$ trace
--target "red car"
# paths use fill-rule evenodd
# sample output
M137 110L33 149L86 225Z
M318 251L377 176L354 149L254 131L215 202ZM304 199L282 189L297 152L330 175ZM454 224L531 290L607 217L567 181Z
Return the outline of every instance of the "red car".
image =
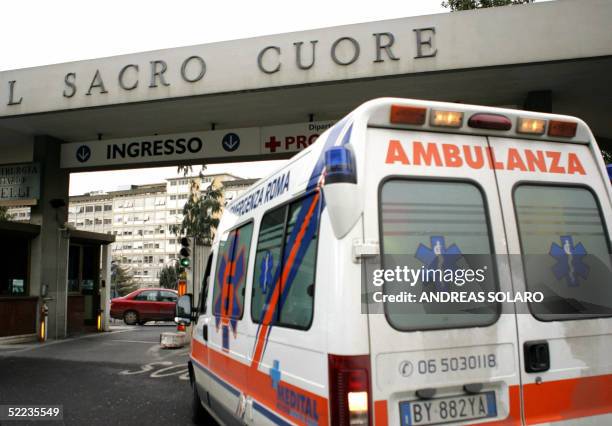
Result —
M119 319L123 319L126 324L131 325L138 324L142 325L148 321L170 321L174 319L176 302L178 298L178 292L174 290L162 288L144 288L135 291L123 297L115 298L111 300L110 314L112 318Z

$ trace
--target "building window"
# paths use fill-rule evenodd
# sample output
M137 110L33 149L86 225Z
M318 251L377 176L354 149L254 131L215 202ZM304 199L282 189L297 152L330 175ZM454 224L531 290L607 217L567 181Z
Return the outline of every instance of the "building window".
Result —
M94 210L96 212L101 212L102 210L102 205L95 205Z
M176 200L177 198L177 196L175 195L171 195L170 198L172 200Z
M93 206L89 205L91 206L86 206L85 208L85 212L88 213L93 212Z
M104 211L112 211L112 205L104 205Z
M104 223L105 225L112 224L112 220L110 219L104 219Z

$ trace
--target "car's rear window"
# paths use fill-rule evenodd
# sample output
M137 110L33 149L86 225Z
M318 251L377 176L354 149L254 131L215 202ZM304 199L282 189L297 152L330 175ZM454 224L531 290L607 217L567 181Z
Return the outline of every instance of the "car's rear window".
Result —
M525 184L517 187L513 192L527 287L529 291L538 291L544 294L543 302L530 304L531 312L540 320L558 320L607 315L612 315L612 274L609 238L606 232L602 214L594 194L588 188Z
M434 268L457 270L477 269L484 268L486 279L478 285L478 291L497 291L497 281L492 253L492 247L484 198L479 188L473 183L454 181L426 181L394 178L383 183L380 197L382 266L385 270L406 267L411 269ZM393 327L402 330L414 330L482 326L494 323L498 316L498 307L497 303L475 302L471 303L385 303L386 316ZM421 279L409 290L418 296L422 293L468 291L467 287L454 287L448 283L434 282L424 283ZM397 294L407 288L384 283L383 294Z

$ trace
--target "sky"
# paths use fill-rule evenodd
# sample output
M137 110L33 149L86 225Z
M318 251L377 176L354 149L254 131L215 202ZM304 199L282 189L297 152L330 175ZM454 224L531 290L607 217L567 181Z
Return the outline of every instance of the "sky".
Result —
M306 2L261 0L257 1L165 0L120 0L91 1L83 0L21 0L2 3L3 22L0 26L0 39L3 40L0 58L0 71L154 50L349 24L447 12L441 5L441 0L392 0L358 1L310 0ZM176 176L176 167L71 174L70 196L95 190L113 190L120 186L162 182L167 178ZM283 160L208 166L206 173L228 172L246 178L261 177L283 164Z

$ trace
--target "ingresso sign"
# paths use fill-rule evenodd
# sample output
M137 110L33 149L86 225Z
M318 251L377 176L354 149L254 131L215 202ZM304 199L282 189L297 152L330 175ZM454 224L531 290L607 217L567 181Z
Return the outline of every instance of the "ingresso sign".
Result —
M266 154L278 154L296 152L306 148L316 140L321 133L334 124L326 121L263 127L259 127L158 135L62 144L60 168L78 169L123 166L137 166L143 164L176 164L201 160L222 158L226 161L236 161Z
M0 205L35 205L40 195L40 165L37 163L30 163L26 164L17 164L0 166Z

